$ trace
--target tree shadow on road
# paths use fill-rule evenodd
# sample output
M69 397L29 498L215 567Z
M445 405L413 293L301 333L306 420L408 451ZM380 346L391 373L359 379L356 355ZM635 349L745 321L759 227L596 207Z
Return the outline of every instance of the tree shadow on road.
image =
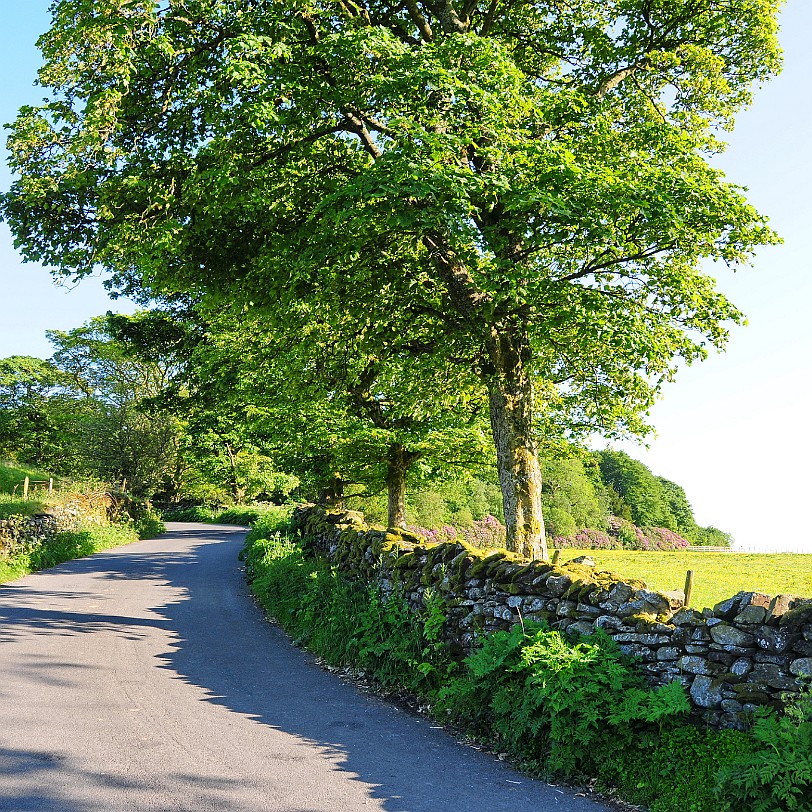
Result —
M278 628L266 621L250 597L237 558L245 531L207 526L175 528L163 539L161 549L123 548L57 568L79 568L105 582L139 582L155 591L155 601L142 616L125 616L84 609L9 608L9 597L0 587L0 642L22 633L83 635L110 630L136 642L146 626L164 631L170 643L155 664L196 689L202 698L260 726L256 732L262 748L262 728L272 729L317 752L337 772L362 785L365 807L394 812L538 812L555 809L564 812L598 812L604 807L520 775L490 756L462 746L427 721L413 717L365 694L320 669L307 654L295 648ZM53 774L71 767L28 752L0 754L0 772L30 769ZM14 799L20 806L4 806L0 791L0 809L78 812L99 807L52 805L45 795L38 806L26 796ZM210 806L211 798L190 796L187 809L243 810L239 803L223 805L222 786L217 788L218 805ZM21 583L22 590L47 590L47 575L37 583ZM269 769L279 769L278 781L285 784L284 764L269 759ZM293 798L285 812L309 812ZM326 808L340 812L357 809L343 804ZM194 789L194 777L175 777ZM109 780L102 773L93 780ZM178 547L167 552L167 542Z

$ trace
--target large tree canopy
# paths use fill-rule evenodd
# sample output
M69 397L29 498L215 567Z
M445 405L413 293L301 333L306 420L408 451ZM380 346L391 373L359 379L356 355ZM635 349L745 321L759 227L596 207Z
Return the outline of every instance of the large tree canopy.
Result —
M726 324L741 316L700 267L702 260L746 261L755 246L774 239L763 220L707 160L736 111L749 101L752 86L777 71L776 0L406 0L394 4L375 0L56 0L52 30L40 41L46 61L39 78L50 94L41 106L22 109L10 141L13 167L21 174L2 207L25 255L77 276L102 266L122 285L235 297L283 312L294 298L341 300L350 312L364 313L382 292L415 321L435 325L442 344L467 361L488 390L510 545L529 554L545 555L535 427L558 415L574 430L642 431L641 417L680 357L692 361L726 340ZM386 320L371 328L386 336Z

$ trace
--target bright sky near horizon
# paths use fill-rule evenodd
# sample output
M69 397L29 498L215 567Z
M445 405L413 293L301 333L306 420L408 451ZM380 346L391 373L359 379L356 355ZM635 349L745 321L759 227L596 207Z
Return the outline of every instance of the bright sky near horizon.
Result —
M783 74L758 92L752 107L740 115L735 131L728 136L729 150L717 160L731 181L749 188L749 200L769 218L785 244L760 250L753 266L735 273L718 269L719 285L748 316L750 326L734 329L727 351L681 372L651 415L657 434L649 449L627 443L623 448L650 466L655 473L680 483L686 490L700 524L711 524L732 533L740 546L759 549L788 548L812 552L812 523L805 522L812 503L812 361L812 275L809 271L812 230L812 160L808 136L812 129L812 50L807 46L812 29L812 1L787 0L781 19L785 64ZM55 287L46 268L23 264L14 250L8 228L0 224L0 357L18 354L48 357L52 349L44 336L47 329L69 329L108 310L132 312L132 303L108 300L100 279L88 279L73 287ZM32 86L39 60L35 39L49 27L48 0L0 0L0 121L12 122L20 105L38 102L42 91ZM0 189L6 190L10 182L3 149Z

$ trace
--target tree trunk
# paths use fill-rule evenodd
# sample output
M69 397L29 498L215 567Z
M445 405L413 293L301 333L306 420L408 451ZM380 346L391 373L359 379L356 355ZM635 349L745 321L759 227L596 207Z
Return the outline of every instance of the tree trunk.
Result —
M529 368L531 352L526 333L517 327L511 329L492 329L488 347L493 373L489 386L491 424L497 455L497 462L507 528L507 548L531 559L548 560L548 554L541 503L542 482L536 444L532 433L533 399L532 381Z
M344 481L340 473L334 472L326 486L322 490L320 496L320 501L332 507L339 509L344 509Z
M387 473L386 480L388 495L388 526L406 528L405 498L406 490L406 477L410 466L422 456L419 452L410 452L401 443L393 442L390 446L387 461Z
M242 500L241 490L239 486L237 471L237 452L234 451L230 443L226 442L224 444L229 463L229 485L232 497L237 504L241 504Z

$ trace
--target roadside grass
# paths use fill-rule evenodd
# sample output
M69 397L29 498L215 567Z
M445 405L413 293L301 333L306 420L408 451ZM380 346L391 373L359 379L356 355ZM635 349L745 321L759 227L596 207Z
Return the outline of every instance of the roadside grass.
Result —
M618 550L564 550L560 559L561 564L581 555L587 555L594 559L598 568L612 571L621 576L643 580L652 589L666 591L684 588L687 570L695 571L691 606L697 609L711 606L741 591L761 592L772 596L783 593L812 598L812 554L768 554L630 551Z
M23 500L8 493L0 493L0 519L7 518L14 515L31 516L40 513L46 512L48 503L38 498Z
M281 529L288 524L294 508L293 504L279 506L263 503L238 505L227 508L214 508L206 506L196 506L179 509L168 508L162 511L164 521L193 522L224 524L231 524L241 526L253 526L259 523L269 530L274 531Z
M33 572L55 566L66 561L90 555L108 549L131 543L139 540L138 532L132 527L119 525L59 533L51 541L38 547L32 551L9 560L0 559L0 584L17 579Z
M27 475L30 481L47 482L51 475L36 469L23 467L13 463L7 462L0 462L0 493L6 493L11 494L17 485L18 496L21 491L23 481Z

